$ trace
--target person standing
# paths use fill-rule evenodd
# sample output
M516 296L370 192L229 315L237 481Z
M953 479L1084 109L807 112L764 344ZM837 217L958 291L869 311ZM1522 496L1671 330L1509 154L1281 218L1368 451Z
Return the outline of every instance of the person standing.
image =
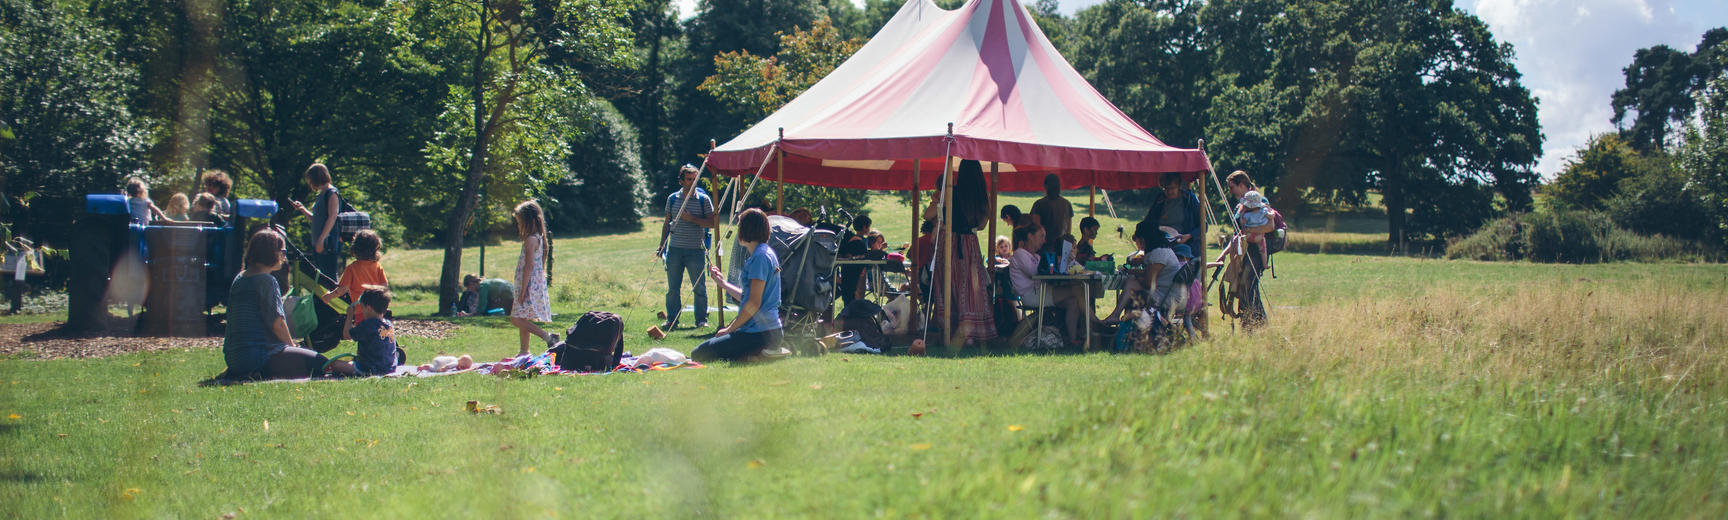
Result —
M995 339L997 334L990 301L987 297L984 286L987 278L981 247L976 232L989 224L989 186L982 173L981 163L976 160L962 160L957 168L952 198L952 223L948 225L954 236L952 251L938 251L937 254L952 257L954 316L946 320L954 329L947 331L952 340L963 340L976 343ZM935 294L931 301L935 309L943 309L947 291L943 287L946 270L940 265L942 256L937 256L931 289ZM925 211L924 218L935 219L939 214L938 204L932 203Z
M307 186L316 194L310 210L297 200L293 202L294 208L309 219L311 224L310 246L312 250L311 258L315 268L324 275L334 279L340 275L341 243L339 233L336 232L337 215L340 210L340 196L333 184L330 172L326 166L320 163L313 163L305 172L303 178Z
M1046 238L1044 252L1061 253L1063 241L1072 241L1071 226L1074 213L1072 203L1060 195L1061 179L1057 173L1049 173L1043 180L1045 196L1035 201L1030 211L1036 217L1033 222L1039 224L1045 230Z
M660 238L661 249L655 255L664 257L669 286L665 298L665 322L660 325L662 330L671 331L677 323L682 308L681 295L683 277L687 274L693 284L695 328L704 330L707 326L708 301L703 273L706 269L705 241L708 229L716 227L718 218L713 203L706 193L696 186L699 175L698 169L686 163L679 172L680 189L668 197L665 212L666 219Z

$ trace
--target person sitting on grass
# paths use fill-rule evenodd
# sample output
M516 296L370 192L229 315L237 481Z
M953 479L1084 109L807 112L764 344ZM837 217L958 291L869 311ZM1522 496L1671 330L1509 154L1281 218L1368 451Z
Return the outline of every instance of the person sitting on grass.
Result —
M737 243L751 253L745 259L740 280L744 288L731 284L717 266L710 266L709 275L727 294L740 301L739 311L733 322L719 329L713 338L698 345L689 355L690 359L702 362L715 360L746 361L766 355L786 355L780 345L783 335L779 309L781 298L780 260L767 242L770 237L767 215L759 209L748 209L739 218Z
M464 291L458 302L456 315L460 317L489 315L491 310L500 309L506 316L512 311L514 300L514 285L503 279L482 279L473 274L466 274L463 281Z
M284 265L286 244L282 236L267 228L255 234L249 239L243 258L245 267L231 283L227 309L227 324L223 342L223 354L227 369L223 379L289 379L306 377L325 364L326 358L311 350L295 346L286 321L282 306L282 294L274 274Z
M378 261L381 239L374 230L360 230L354 237L352 246L355 260L346 267L341 274L336 287L322 297L326 304L345 295L352 299L368 288L388 288L387 276ZM360 312L356 306L351 308L343 328L343 338L349 338L349 329L359 320Z
M353 361L341 360L330 362L328 372L335 375L354 376L379 376L392 374L397 367L398 352L393 332L393 326L388 316L388 309L391 298L387 289L369 288L364 291L354 306L359 321L352 326L350 332L357 345Z

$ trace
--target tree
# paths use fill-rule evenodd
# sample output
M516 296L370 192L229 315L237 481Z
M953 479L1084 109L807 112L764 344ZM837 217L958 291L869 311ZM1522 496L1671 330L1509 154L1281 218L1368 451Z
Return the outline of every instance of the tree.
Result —
M747 51L727 52L715 57L715 73L704 80L697 88L717 99L722 110L742 127L764 118L809 88L850 57L865 41L861 38L844 39L827 18L821 18L809 30L795 29L791 34L779 33L780 44L774 56L760 57ZM867 202L868 192L860 190L844 190L811 186L787 186L784 204L788 211L798 207L817 208L821 207L856 208Z
M1723 245L1728 245L1728 73L1721 73L1709 80L1699 95L1700 115L1698 122L1687 126L1678 156L1681 169L1685 171L1692 184L1698 186L1702 204L1713 218L1716 227L1710 231Z
M0 0L0 77L7 78L0 82L0 205L11 218L19 218L29 199L36 196L62 200L91 192L117 192L124 175L147 176L145 153L150 139L149 120L135 116L125 102L134 91L134 73L115 59L112 34L81 20L54 4L19 0ZM68 221L73 204L43 209Z
M1197 1L1156 0L1152 1L1112 0L1076 13L1071 39L1073 48L1068 57L1077 71L1086 77L1097 90L1125 113L1166 142L1191 148L1201 136L1205 123L1210 55L1202 45L1199 16L1203 4Z
M445 134L458 136L447 153L430 151L430 159L459 159L462 190L445 220L445 249L440 279L439 312L449 312L460 293L461 255L466 232L487 182L494 172L521 172L531 181L548 179L543 173L551 163L561 163L567 153L567 128L557 118L559 105L569 101L576 84L556 74L541 62L550 46L598 60L628 60L629 35L619 24L624 14L622 6L603 0L528 4L510 0L461 0L428 6L428 11L458 31L452 38L469 46L461 86L452 89L453 98L460 98L461 125ZM548 20L563 27L559 34L531 34L527 20ZM457 112L458 103L451 99L446 114ZM508 200L509 193L493 193Z
M642 167L634 129L610 103L598 98L572 105L579 135L572 144L567 164L569 174L546 190L546 207L550 227L557 232L604 229L637 229L649 203L648 181Z
M1686 122L1696 110L1695 98L1709 80L1722 72L1728 62L1728 27L1707 30L1693 54L1660 45L1635 51L1633 62L1623 69L1626 86L1615 91L1612 100L1614 114L1611 121L1619 128L1633 147L1641 151L1665 149L1673 130Z
M1651 168L1650 160L1632 148L1629 142L1618 134L1603 134L1591 138L1584 148L1580 149L1574 158L1569 160L1550 186L1549 192L1555 202L1571 209L1600 210L1617 194L1622 181L1642 175Z

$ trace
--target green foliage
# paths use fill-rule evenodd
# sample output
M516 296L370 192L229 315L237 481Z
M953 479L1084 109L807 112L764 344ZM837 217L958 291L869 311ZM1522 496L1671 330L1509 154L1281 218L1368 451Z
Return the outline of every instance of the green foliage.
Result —
M723 53L714 57L715 71L698 88L719 101L721 110L746 126L772 113L820 80L843 62L865 42L862 38L845 39L827 18L817 20L808 30L797 28L791 33L779 33L780 45L772 56L761 57L745 51ZM842 208L853 209L863 207L870 194L863 190L850 190L788 184L784 189L786 198L784 209L789 212L796 208ZM759 182L757 189L746 204L759 204L773 208L773 185ZM764 181L772 180L770 174L764 174Z
M1689 182L1687 175L1676 167L1675 158L1657 150L1657 156L1643 159L1650 165L1643 173L1621 180L1614 196L1605 202L1605 209L1617 225L1632 231L1647 234L1658 234L1687 239L1701 239L1714 235L1714 229L1706 223L1711 222L1699 185Z
M1693 54L1662 45L1636 50L1632 63L1624 68L1625 86L1613 92L1612 103L1614 114L1612 120L1627 138L1630 145L1642 151L1666 150L1673 130L1688 121L1696 110L1696 97L1708 81L1728 69L1728 28L1719 27L1707 30ZM1629 118L1632 126L1624 126Z
M1549 192L1553 201L1573 209L1597 210L1605 208L1609 200L1617 194L1623 180L1648 175L1663 167L1660 159L1645 157L1617 134L1604 134L1593 137L1566 165L1550 186Z
M149 178L144 156L151 137L151 121L135 116L126 102L135 89L136 74L117 59L113 34L78 17L76 12L53 3L24 0L0 0L0 79L0 143L0 198L10 199L29 192L57 198L79 196L91 192L117 192L124 177L135 174Z
M1712 232L1721 244L1728 245L1728 73L1723 73L1710 80L1708 85L1701 93L1700 123L1689 125L1678 155L1681 169L1685 171L1692 186L1696 186L1703 208L1708 212L1715 227Z
M641 218L649 213L649 182L641 164L636 131L610 103L597 99L590 99L572 106L577 120L578 135L572 143L568 161L569 174L547 188L545 206L551 228L557 233L590 232L597 230L633 230L640 227Z
M1511 215L1488 222L1474 233L1453 242L1446 249L1446 258L1492 261L1527 260L1548 263L1592 263L1614 261L1670 262L1675 261L1718 261L1724 258L1722 249L1692 240L1662 235L1644 235L1617 225L1607 213L1556 209Z

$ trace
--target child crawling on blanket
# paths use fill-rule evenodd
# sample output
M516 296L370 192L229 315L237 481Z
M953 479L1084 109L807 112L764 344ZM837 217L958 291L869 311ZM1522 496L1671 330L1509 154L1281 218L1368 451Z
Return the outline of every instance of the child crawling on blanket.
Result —
M352 376L373 376L388 375L394 372L397 366L398 352L391 322L385 317L390 301L388 289L370 288L364 291L356 303L358 321L351 327L350 334L358 345L352 361L344 360L332 361L327 369L330 374Z

